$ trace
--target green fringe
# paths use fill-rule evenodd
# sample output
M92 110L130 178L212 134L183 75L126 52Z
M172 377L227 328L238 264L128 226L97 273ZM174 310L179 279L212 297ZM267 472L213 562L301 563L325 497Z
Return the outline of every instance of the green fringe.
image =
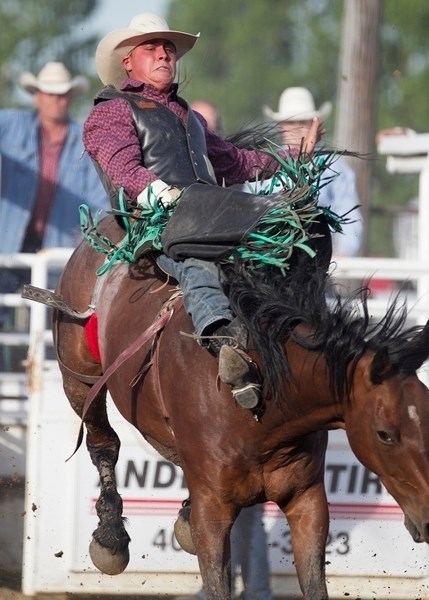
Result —
M261 191L261 195L271 194L278 183L282 184L284 199L274 209L262 217L253 231L249 232L232 254L225 260L234 261L238 255L250 271L261 268L265 265L276 266L284 272L288 270L291 256L295 248L299 248L313 257L315 253L311 245L310 227L322 214L326 217L332 231L342 232L342 225L350 221L347 215L339 216L327 208L318 207L317 202L320 189L336 177L335 173L321 181L322 174L333 165L338 156L334 154L318 155L311 159L303 155L295 159L288 157L284 158L279 155L277 148L271 145L266 151L280 164L280 169L273 175L269 190L265 192ZM118 261L125 263L133 263L141 253L141 248L149 246L154 250L162 251L161 235L180 197L166 207L158 197L149 189L149 205L137 211L127 210L124 198L124 191L121 187L118 198L119 209L111 212L122 219L126 234L120 245L115 244L98 231L99 212L93 220L89 207L85 205L80 205L80 218L82 233L94 249L107 255L106 260L96 273L100 276L107 271Z
M168 221L172 214L180 196L166 207L149 186L149 205L134 211L126 208L123 188L119 189L118 200L119 210L113 210L109 212L121 218L126 234L118 247L98 231L99 213L96 214L95 220L93 220L89 207L84 204L79 207L80 215L80 224L83 235L94 249L106 255L106 259L103 265L97 270L97 274L101 275L108 271L118 261L130 264L136 262L143 246L149 246L153 249L162 251L161 235Z
M315 252L311 245L310 226L322 215L326 218L332 232L342 232L342 225L350 221L346 215L340 216L329 209L317 205L320 189L329 183L337 176L334 172L331 176L326 176L321 184L321 178L325 171L332 166L338 156L334 154L319 155L311 159L304 160L302 156L295 159L289 157L283 158L270 147L267 151L280 163L281 167L270 180L270 185L267 191L260 193L266 195L274 193L279 183L283 188L284 200L273 210L262 217L254 230L248 233L242 242L227 260L232 260L237 253L248 270L259 269L266 265L276 266L283 272L288 271L291 255L296 247L315 257Z

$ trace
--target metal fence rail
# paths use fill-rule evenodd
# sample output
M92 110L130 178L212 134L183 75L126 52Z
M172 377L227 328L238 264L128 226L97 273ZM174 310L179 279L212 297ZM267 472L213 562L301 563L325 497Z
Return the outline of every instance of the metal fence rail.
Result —
M16 422L25 423L28 397L25 370L25 358L30 346L33 350L31 359L37 363L32 365L32 369L41 369L48 350L52 347L52 341L49 320L49 309L44 305L22 299L18 289L15 293L0 294L0 311L6 309L13 313L12 325L6 330L3 326L0 331L0 348L4 357L14 349L20 349L23 358L17 369L13 370L0 369L0 423L4 425ZM375 318L380 318L385 312L388 301L405 282L407 287L406 298L412 320L416 323L425 323L429 318L429 264L421 261L381 258L341 258L337 259L332 269L333 280L350 290L365 284L371 279L374 292L369 301L370 314ZM42 288L53 287L60 271L70 256L73 249L50 249L34 254L0 254L0 268L27 270L32 284ZM383 290L377 289L377 281L385 284Z

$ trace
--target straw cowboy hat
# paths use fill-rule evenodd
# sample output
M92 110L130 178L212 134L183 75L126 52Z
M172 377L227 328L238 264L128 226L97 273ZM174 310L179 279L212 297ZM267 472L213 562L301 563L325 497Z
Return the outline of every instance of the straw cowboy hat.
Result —
M279 107L278 112L274 112L267 106L262 107L265 115L276 122L289 121L306 121L318 116L322 122L328 117L332 109L332 103L328 101L322 104L320 108L316 110L313 97L309 90L303 87L291 87L284 90L280 96L279 101Z
M155 14L146 12L133 17L127 28L115 30L106 35L100 42L96 51L95 61L98 74L104 85L113 84L116 88L120 87L127 75L122 62L124 57L128 55L132 50L144 42L154 39L163 39L173 42L176 48L176 55L178 60L191 49L199 38L199 34L194 35L178 31L171 31L166 21L161 17Z
M59 62L48 62L40 71L36 78L31 72L24 72L21 76L19 81L22 88L29 92L30 94L34 94L39 91L44 93L62 95L70 92L74 95L82 94L88 91L89 87L87 77L79 76L72 78L70 73L63 63Z

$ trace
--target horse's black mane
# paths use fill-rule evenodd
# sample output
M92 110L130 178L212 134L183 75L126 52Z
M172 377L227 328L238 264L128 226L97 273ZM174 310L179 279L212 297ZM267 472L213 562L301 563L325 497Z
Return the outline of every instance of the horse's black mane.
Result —
M274 154L283 148L282 135L282 131L277 122L267 122L249 122L237 131L224 138L240 148L244 148L252 150L264 150ZM369 159L369 156L354 151L323 144L322 146L318 145L314 152L314 155L335 155L348 156L363 159ZM275 171L264 175L268 177L274 175ZM290 125L293 126L293 121Z
M224 267L224 285L234 311L247 326L259 355L267 393L275 398L282 388L281 384L285 377L293 379L284 350L286 340L292 340L302 347L322 354L327 364L331 391L338 398L347 398L351 388L354 370L359 359L368 350L386 354L390 369L383 362L378 373L375 366L372 375L373 383L381 382L385 377L394 372L404 376L415 373L429 356L429 327L417 327L406 328L407 310L399 295L391 303L384 317L376 323L369 316L367 303L369 292L368 288L362 288L346 299L337 293L324 268L309 269L306 261L295 264L286 278L276 267L249 276L239 265Z

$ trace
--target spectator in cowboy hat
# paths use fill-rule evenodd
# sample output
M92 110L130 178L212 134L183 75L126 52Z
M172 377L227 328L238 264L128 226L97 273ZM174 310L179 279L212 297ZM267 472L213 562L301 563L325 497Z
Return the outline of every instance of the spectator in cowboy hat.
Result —
M314 99L310 91L302 87L291 87L284 90L279 98L278 107L278 111L276 112L266 105L263 108L264 114L272 120L281 123L287 121L310 121L317 115L323 123L330 115L332 108L332 103L328 101L323 103L320 108L316 110Z
M0 109L0 215L2 230L0 238L0 253L34 252L49 247L74 247L80 238L79 204L86 202L95 210L109 207L107 196L90 158L84 153L81 125L69 118L69 109L74 97L88 91L88 81L82 76L72 77L62 62L48 62L36 76L28 72L23 73L20 79L20 86L32 95L35 109ZM29 270L1 268L0 273L0 293L13 293L29 280ZM13 317L11 309L1 308L0 326Z
M108 208L107 198L91 160L84 152L81 125L69 118L69 109L74 97L87 91L89 86L86 78L81 76L73 77L62 62L48 62L36 76L29 72L22 73L20 80L21 87L33 96L34 109L0 109L1 205L2 234L0 238L0 252L34 252L47 247L74 247L80 236L79 205L85 201L95 209Z
M81 76L77 76L72 78L70 73L62 62L48 62L41 70L37 76L34 75L30 72L24 72L20 78L20 83L21 87L33 95L39 92L57 95L69 95L73 97L77 95L86 93L89 88L87 77Z
M356 188L355 174L344 158L339 157L327 173L327 177L337 174L329 184L321 187L319 198L319 205L330 207L336 214L342 215L352 211L349 216L351 221L343 226L344 233L333 234L333 253L337 256L353 256L358 254L362 240L362 217L359 208L359 200ZM317 110L313 96L309 90L303 87L289 87L284 90L279 97L278 110L274 111L269 107L265 105L262 110L267 117L279 125L281 132L283 145L293 151L299 150L302 140L306 135L314 117L318 116L323 124L331 113L332 107L331 102L324 102ZM264 183L268 186L269 182Z

